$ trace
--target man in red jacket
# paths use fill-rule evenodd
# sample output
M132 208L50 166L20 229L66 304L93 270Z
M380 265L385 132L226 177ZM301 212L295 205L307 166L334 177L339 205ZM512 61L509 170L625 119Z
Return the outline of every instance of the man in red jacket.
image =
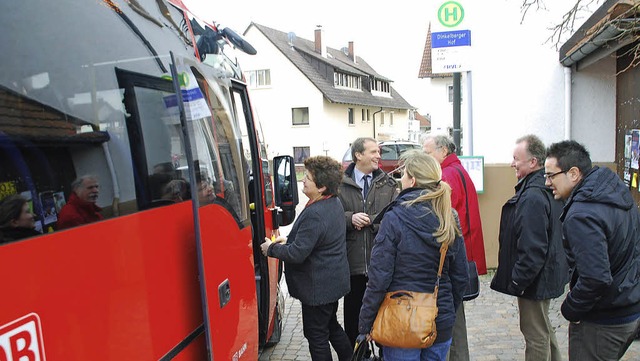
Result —
M57 230L60 230L94 222L104 218L99 212L103 209L96 205L99 194L99 185L97 177L91 175L87 175L78 178L71 183L72 192L66 205L62 207L58 216L57 226Z
M468 259L476 262L478 274L487 274L482 227L476 190L474 184L455 153L456 147L451 139L442 135L433 136L429 135L423 138L423 148L426 153L434 157L441 164L442 172L442 180L448 183L452 190L452 206L458 213L466 248ZM469 355L466 326L466 322L463 305L457 310L450 353L449 361L469 361Z

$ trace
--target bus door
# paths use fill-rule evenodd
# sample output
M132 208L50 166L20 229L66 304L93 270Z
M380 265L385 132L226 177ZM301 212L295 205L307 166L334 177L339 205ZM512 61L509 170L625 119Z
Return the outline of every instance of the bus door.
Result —
M219 84L217 89L202 89L199 85L205 77L215 77L201 65L183 60L174 68L185 99L181 104L170 74L165 79L123 71L118 72L119 82L125 93L125 106L128 114L127 125L133 158L137 199L141 209L173 207L171 197L191 200L194 229L189 239L196 244L204 330L210 359L226 360L241 359L243 354L257 355L258 334L257 325L257 305L252 262L251 231L248 208L247 170L236 130L231 121L228 94ZM195 95L210 94L209 100Z
M234 111L236 115L237 125L240 130L244 153L250 167L250 182L249 186L251 218L252 223L256 289L258 297L259 333L261 345L268 341L272 343L278 342L282 325L280 314L276 314L280 308L275 306L280 297L278 285L280 264L277 259L264 257L261 253L260 245L264 242L265 237L270 237L275 234L277 226L273 221L272 213L268 207L272 207L272 189L266 156L266 151L260 141L251 109L246 86L234 81L232 88L232 96ZM264 161L267 163L265 172ZM274 337L267 338L274 333Z

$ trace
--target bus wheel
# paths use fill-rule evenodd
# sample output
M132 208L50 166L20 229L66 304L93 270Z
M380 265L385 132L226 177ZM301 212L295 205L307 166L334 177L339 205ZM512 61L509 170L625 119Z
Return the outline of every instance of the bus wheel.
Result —
M271 336L264 346L271 347L276 345L280 341L282 333L283 324L282 317L284 314L284 305L285 301L279 285L278 284L277 293L277 302L275 312L275 323L273 332Z

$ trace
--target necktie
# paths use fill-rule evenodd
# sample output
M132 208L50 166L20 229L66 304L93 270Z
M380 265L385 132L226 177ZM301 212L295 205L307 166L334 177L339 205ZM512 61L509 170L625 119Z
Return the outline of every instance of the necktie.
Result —
M364 183L363 188L363 197L365 200L369 191L369 183L368 178L369 180L370 175L364 175L362 178Z

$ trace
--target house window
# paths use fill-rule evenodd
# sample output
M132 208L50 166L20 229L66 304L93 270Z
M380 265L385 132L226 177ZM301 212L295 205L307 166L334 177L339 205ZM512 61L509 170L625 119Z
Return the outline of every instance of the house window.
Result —
M366 120L366 111L363 107L362 112L362 122L365 122Z
M450 103L453 103L453 98L454 94L453 89L453 85L448 85L448 98ZM461 100L462 102L462 91L460 95Z
M390 87L389 82L377 79L372 80L372 91L374 91L386 93L390 93Z
M255 88L266 87L271 85L270 74L270 69L264 69L260 70L256 70L244 72L246 77L250 88Z
M367 122L370 122L370 111L368 108L366 112L366 114L367 112L366 117Z
M348 108L348 124L350 125L354 125L354 108Z
M390 112L389 121L389 126L393 126L394 122L394 112Z
M334 86L347 88L359 90L362 88L361 77L339 72L334 72Z
M384 126L385 118L384 114L386 113L382 112L380 114L380 125L383 126Z
M292 108L292 124L295 125L309 125L309 112L308 107L303 107L305 108Z
M304 147L293 147L294 161L297 164L303 164L305 160L309 157L310 151L310 147L306 146L302 146Z

